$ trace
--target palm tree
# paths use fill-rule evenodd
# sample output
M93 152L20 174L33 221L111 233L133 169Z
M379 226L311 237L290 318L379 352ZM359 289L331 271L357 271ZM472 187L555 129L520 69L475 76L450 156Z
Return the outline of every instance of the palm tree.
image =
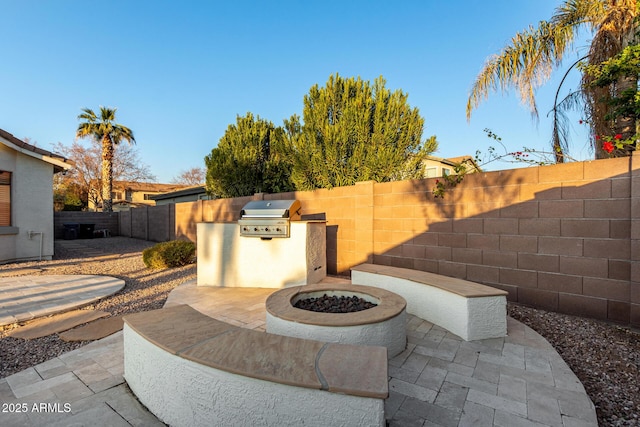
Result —
M132 130L122 125L115 123L115 118L116 108L100 107L100 108L100 118L90 109L86 108L82 109L83 113L78 116L78 120L84 120L78 126L76 134L76 138L92 137L102 142L102 188L103 212L112 212L112 198L113 160L114 146L125 140L130 143L136 143Z
M466 107L467 119L470 119L472 111L493 91L506 91L512 88L518 89L520 97L534 117L538 118L538 110L535 98L535 90L548 80L553 69L560 66L565 55L571 50L579 29L586 27L594 34L586 60L589 65L599 64L621 52L625 47L633 42L637 28L638 4L636 0L564 0L549 21L541 21L536 28L532 26L514 36L509 44L497 55L490 58L474 82ZM597 135L612 132L611 124L607 122L607 101L625 84L617 84L618 88L596 88L590 85L591 76L583 72L582 92L570 94L564 106L575 107L578 93L584 103L585 117L592 127L592 132ZM554 105L554 125L552 143L557 162L563 162L566 149L566 133L562 132L563 126L558 122L562 117L558 112L559 105ZM616 133L621 133L621 119L614 126ZM629 136L630 129L636 127L627 125L624 136ZM633 81L625 85L634 85Z

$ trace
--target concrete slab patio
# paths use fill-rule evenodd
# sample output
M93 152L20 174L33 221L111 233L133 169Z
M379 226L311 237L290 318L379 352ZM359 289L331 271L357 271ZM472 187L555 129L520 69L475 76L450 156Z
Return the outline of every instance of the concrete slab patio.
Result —
M84 306L117 292L124 287L125 281L107 276L85 275L27 275L14 277L0 277L0 326L34 319Z
M409 343L406 351L389 361L390 391L385 410L390 426L597 426L595 410L582 385L559 355L539 334L517 321L508 318L508 336L504 338L465 342L441 328L414 316L409 316L407 331ZM0 380L0 402L13 411L0 413L0 425L17 426L113 425L134 426L163 425L142 407L128 389L123 377L123 353L122 332L113 335L6 378ZM264 302L273 289L250 289L200 288L191 283L179 287L171 293L166 305L185 303L210 316L236 325L264 330Z

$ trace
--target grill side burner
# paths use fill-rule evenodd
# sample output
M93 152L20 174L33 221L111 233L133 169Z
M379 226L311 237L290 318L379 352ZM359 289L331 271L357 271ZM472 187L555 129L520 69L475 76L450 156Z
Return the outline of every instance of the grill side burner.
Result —
M251 201L244 206L241 212L241 216L238 222L241 236L249 237L272 238L290 238L290 220L300 220L300 202L296 200L260 200L258 201Z

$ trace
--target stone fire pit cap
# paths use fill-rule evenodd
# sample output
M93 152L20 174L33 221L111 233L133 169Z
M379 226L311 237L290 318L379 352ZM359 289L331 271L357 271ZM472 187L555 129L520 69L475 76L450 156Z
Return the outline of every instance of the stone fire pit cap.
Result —
M266 301L266 310L273 316L289 321L306 324L331 327L363 325L376 323L393 318L403 312L406 308L406 300L399 295L383 289L368 286L345 284L317 284L285 288L278 290L270 295ZM363 295L372 297L378 301L376 307L356 312L346 313L326 313L316 312L295 308L292 301L297 297L309 293L321 293L326 292L329 296L332 292L351 293L357 296Z

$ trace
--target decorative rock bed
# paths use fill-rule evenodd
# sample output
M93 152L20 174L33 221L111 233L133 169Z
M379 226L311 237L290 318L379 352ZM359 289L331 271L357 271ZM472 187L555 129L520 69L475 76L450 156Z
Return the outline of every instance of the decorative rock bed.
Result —
M297 299L293 305L296 308L317 312L326 313L345 313L361 311L375 307L377 304L354 295L348 296L343 295L339 296L335 295L328 295L325 293L321 296L317 296L301 299Z
M387 348L388 357L391 358L403 351L406 347L406 301L400 296L389 291L373 287L331 284L322 284L281 289L270 295L266 302L266 331L275 334L321 341L363 345L383 346ZM355 296L377 304L375 307L355 312L343 313L325 313L306 310L293 307L297 301L308 298L320 297L325 294L332 296Z

